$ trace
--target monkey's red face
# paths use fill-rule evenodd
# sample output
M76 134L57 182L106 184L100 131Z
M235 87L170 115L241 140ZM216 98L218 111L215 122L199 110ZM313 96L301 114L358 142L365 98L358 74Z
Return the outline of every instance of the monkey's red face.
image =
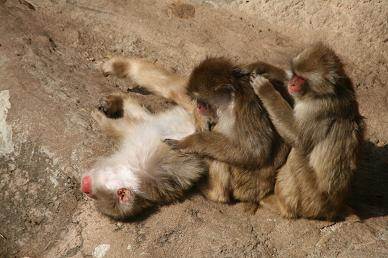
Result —
M194 114L196 130L199 131L211 131L214 126L217 122L217 117L216 112L212 106L205 100L201 99L193 98L193 99L196 103Z
M115 165L108 163L100 163L82 176L81 183L81 191L91 198L95 200L95 203L101 212L109 216L117 218L124 217L130 215L134 210L133 204L135 200L139 186L139 182L137 177L131 170L131 168L123 165Z
M82 179L81 184L81 191L87 195L89 197L93 199L98 199L99 192L101 192L101 189L97 189L91 190L93 189L92 184L92 176L88 175L84 175ZM130 189L122 187L123 188L118 188L116 191L116 198L119 203L129 203L133 196L132 190L131 192Z
M293 75L293 76L289 82L288 83L288 90L291 95L300 94L304 93L303 92L303 87L305 83L306 82L304 78L297 75Z

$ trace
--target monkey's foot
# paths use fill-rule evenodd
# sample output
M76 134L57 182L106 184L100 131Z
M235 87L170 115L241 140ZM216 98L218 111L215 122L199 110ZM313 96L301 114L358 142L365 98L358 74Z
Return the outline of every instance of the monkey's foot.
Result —
M205 186L200 189L203 195L209 200L214 201L212 202L229 203L230 201L230 197L228 191L214 188L212 189L207 186Z
M109 59L111 60L102 63L100 67L102 72L105 77L109 77L107 76L114 74L113 69L112 60L114 59Z
M296 219L298 217L296 213L294 212L293 212L286 207L279 203L278 202L279 211L281 216L288 219Z
M124 114L123 107L123 100L121 96L115 95L110 95L106 97L105 97L100 100L97 108L102 112L109 118L111 118L115 119L123 117L123 112Z
M110 75L115 75L120 78L125 78L128 74L129 63L127 59L118 57L115 57L105 62L101 65L101 69L103 73L104 76L106 77Z
M253 215L254 215L259 207L259 204L257 203L243 203L243 211L248 214Z

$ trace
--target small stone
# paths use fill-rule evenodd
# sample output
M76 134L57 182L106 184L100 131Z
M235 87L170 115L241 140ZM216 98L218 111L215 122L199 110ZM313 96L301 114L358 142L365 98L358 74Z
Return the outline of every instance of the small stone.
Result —
M100 258L104 257L110 248L110 245L108 244L101 244L97 246L94 250L92 254L92 256L96 258Z
M117 223L116 224L116 230L119 230L123 228L124 227L123 223L119 222Z
M16 165L12 163L10 163L8 164L8 168L10 171L14 171L16 169Z

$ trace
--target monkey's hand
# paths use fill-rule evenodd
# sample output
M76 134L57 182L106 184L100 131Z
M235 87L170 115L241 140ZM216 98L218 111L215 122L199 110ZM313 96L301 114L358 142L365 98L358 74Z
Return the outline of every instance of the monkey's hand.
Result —
M273 86L268 79L263 76L259 75L254 72L253 72L251 76L251 80L250 83L253 88L255 93L259 96L263 96L266 93L271 91L275 91L274 87Z
M180 141L175 139L169 139L167 138L162 141L173 149L176 150L177 150L181 147L179 145Z
M182 153L196 153L193 149L189 148L188 144L187 143L184 139L182 140L170 139L166 138L168 139L164 139L163 142L171 147L171 149L180 151Z
M187 154L200 154L201 151L198 148L197 149L195 144L191 144L192 140L192 137L189 136L181 140L169 139L164 139L163 142L170 146L172 149L177 150L182 153Z

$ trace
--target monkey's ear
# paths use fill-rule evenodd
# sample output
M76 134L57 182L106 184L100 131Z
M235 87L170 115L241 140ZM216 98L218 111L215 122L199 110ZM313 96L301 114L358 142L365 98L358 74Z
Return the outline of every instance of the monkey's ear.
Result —
M132 198L133 198L132 193L129 189L125 188L121 188L117 190L116 195L119 202L119 203L124 204L126 204L130 202Z
M232 71L232 76L236 78L240 78L244 76L249 75L250 73L249 69L238 67L234 67Z

